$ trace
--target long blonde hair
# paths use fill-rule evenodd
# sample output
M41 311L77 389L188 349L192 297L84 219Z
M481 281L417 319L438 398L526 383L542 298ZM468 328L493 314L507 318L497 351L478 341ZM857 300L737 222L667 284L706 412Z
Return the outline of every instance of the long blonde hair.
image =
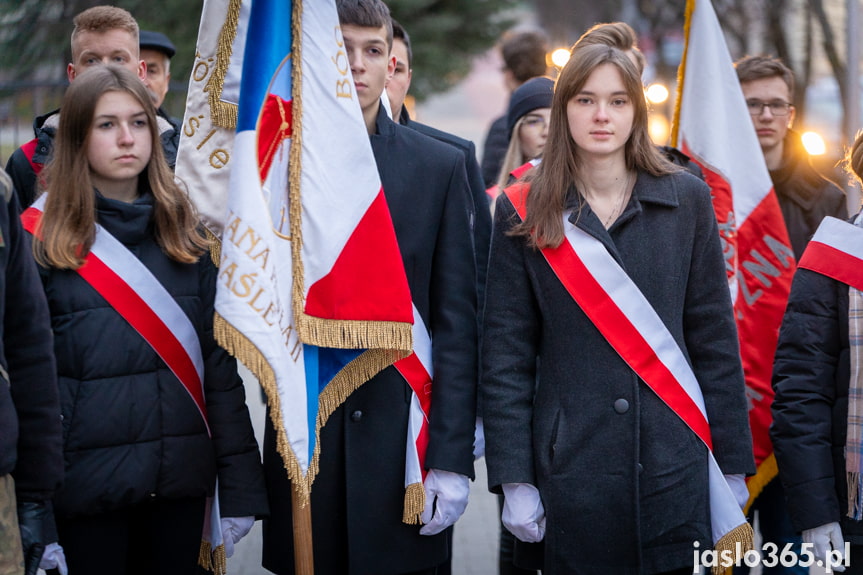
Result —
M39 227L33 241L34 256L41 265L65 269L77 269L82 265L95 239L96 208L94 187L91 180L87 151L96 107L101 96L110 91L124 92L135 98L146 112L152 147L151 157L139 180L139 190L147 184L154 197L154 231L156 241L169 258L182 263L193 263L206 251L207 242L199 231L196 212L184 191L175 183L173 175L165 160L158 131L155 109L145 87L139 78L129 70L115 65L100 66L85 70L70 84L63 98L60 121L55 140L53 159L44 168L45 182L48 193Z
M624 147L627 170L642 170L656 176L667 174L677 171L651 141L647 128L647 107L640 76L634 64L623 51L606 45L592 44L575 47L570 58L556 82L552 104L548 138L543 154L543 160L530 177L531 189L527 199L527 212L525 220L513 227L511 234L526 236L530 245L540 248L559 246L564 236L562 217L568 192L577 180L580 167L580 151L570 133L567 112L568 102L580 92L594 70L605 64L613 64L620 71L626 91L634 107L632 132Z
M514 126L512 135L498 176L497 183L498 190L504 190L508 185L511 172L533 158L526 158L523 147L521 144L520 129L527 115L526 114L517 120Z

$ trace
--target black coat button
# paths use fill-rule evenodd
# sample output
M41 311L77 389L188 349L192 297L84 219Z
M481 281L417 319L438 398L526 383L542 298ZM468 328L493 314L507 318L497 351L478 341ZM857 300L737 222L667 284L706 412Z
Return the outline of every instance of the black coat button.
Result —
M358 410L357 410L352 413L350 417L351 417L352 421L357 422L361 420L363 415L362 411Z
M637 466L637 470L640 475L643 471L643 465L640 463L638 463Z
M626 413L629 409L629 403L626 399L620 398L615 401L613 405L614 409L618 414L622 414Z

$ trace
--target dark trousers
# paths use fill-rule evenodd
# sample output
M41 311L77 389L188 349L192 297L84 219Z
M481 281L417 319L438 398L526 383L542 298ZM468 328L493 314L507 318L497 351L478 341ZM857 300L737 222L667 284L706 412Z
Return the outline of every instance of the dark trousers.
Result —
M57 518L59 541L64 550L70 575L195 575L204 521L205 498L175 500L157 499L120 510L88 516L69 518Z

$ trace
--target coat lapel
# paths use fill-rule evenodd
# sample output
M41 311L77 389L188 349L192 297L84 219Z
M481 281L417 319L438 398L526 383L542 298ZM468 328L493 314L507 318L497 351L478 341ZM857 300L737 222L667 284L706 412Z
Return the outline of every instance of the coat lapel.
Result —
M574 186L569 190L566 208L573 210L568 221L601 242L622 268L627 269L611 234L621 230L644 210L644 204L652 204L676 209L679 205L678 193L673 179L669 178L660 179L645 172L639 170L631 198L620 217L613 223L610 229L606 229L603 224Z

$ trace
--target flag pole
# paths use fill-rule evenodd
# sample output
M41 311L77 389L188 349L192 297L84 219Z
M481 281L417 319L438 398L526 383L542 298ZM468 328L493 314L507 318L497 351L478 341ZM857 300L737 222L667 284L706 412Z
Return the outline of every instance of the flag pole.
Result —
M297 575L314 575L313 546L311 518L311 502L309 498L303 502L297 489L292 485L292 507L295 571Z

